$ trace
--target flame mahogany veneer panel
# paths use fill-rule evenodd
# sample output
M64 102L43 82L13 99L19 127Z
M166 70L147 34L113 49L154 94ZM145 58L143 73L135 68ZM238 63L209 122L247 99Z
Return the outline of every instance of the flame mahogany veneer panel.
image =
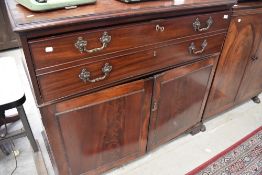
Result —
M256 95L261 92L261 57L261 46L258 45L261 43L262 27L262 8L258 8L258 9L243 11L241 15L237 10L237 15L233 17L230 24L228 33L218 65L207 104L205 111L204 118L209 118L233 107ZM259 58L257 60L253 60L253 57Z

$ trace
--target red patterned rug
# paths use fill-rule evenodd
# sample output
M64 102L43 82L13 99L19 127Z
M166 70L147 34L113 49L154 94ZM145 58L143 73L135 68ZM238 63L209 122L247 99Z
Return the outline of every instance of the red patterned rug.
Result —
M236 143L227 149L217 155L213 158L198 167L187 174L188 175L262 175L262 126L257 129Z

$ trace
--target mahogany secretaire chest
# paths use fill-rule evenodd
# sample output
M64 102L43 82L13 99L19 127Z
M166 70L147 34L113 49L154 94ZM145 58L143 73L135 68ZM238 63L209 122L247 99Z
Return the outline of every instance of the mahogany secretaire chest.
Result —
M186 132L194 133L200 130L204 130L202 123L202 117L217 63L229 25L231 16L231 8L236 0L164 0L130 4L126 4L116 0L97 0L96 4L68 10L63 9L54 11L37 13L29 11L16 3L15 0L5 0L13 30L19 34L21 46L25 55L25 67L34 92L36 101L41 113L51 152L50 156L56 173L61 175L98 174L126 163L167 142Z

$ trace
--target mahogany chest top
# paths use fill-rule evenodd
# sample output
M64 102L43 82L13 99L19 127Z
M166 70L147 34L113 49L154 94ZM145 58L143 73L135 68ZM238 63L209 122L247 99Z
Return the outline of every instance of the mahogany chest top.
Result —
M62 29L65 31L70 30L70 26L81 23L89 24L90 27L95 25L95 27L102 26L106 23L107 25L133 22L141 20L158 19L161 17L179 16L192 13L197 13L230 9L232 5L236 3L236 0L162 0L131 4L127 4L114 0L98 0L95 5L87 5L68 10L63 9L47 12L31 12L20 5L14 0L6 0L6 3L13 30L17 32L22 32L50 28L54 28L60 26L67 26L68 29Z

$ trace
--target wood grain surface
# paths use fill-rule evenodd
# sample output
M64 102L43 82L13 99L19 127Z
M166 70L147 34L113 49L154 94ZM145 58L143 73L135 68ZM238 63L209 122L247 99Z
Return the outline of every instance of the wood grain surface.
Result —
M57 120L62 140L53 140L51 147L55 145L63 145L63 150L68 160L68 165L67 169L71 174L76 175L84 173L88 174L99 174L104 171L127 162L144 154L146 150L148 128L153 81L151 80L142 80L111 88L64 102L55 105L52 114L48 116ZM60 164L62 160L58 157L55 157L57 162ZM53 108L51 106L47 108ZM45 127L49 127L47 124Z
M82 59L87 59L99 55L104 55L109 53L116 52L133 48L143 47L147 45L155 44L188 36L207 33L222 30L226 30L230 21L230 12L228 11L218 13L213 13L202 15L194 15L186 17L164 19L145 23L118 27L104 28L98 30L82 32L72 33L68 35L56 36L38 39L29 41L30 47L35 65L35 69L39 69L75 61ZM102 46L100 39L105 31L111 36L111 40L107 47L100 51L92 53L81 52L75 47L78 37L82 37L87 43L86 49L98 48ZM209 30L201 32L194 30L193 25L197 18L198 18L201 23L201 27L203 28L207 26L206 22L210 17L214 20ZM164 27L164 31L156 31L156 26ZM46 47L53 47L53 52L46 52ZM227 15L227 19L223 17Z
M229 30L221 56L214 80L208 100L207 105L205 111L204 118L208 118L212 116L216 115L234 106L237 102L235 101L246 67L252 56L254 56L257 51L258 45L261 41L261 25L262 23L261 18L262 18L261 14L255 14L253 15L249 15L237 16L232 19L230 25ZM249 77L251 81L254 77Z
M59 71L38 76L39 83L43 100L46 102L82 92L85 91L103 86L107 84L113 83L117 81L129 79L129 78L145 74L167 67L176 66L174 65L185 63L204 56L209 55L220 52L224 40L225 34L223 33L221 34L212 36L188 41L182 43L169 45L152 50L144 51L133 54L126 55L104 60L99 62L82 65ZM88 82L86 83L82 82L79 76L82 69L87 69L91 74L91 79L103 76L101 69L108 62L113 68L108 77L107 76L104 80L93 83ZM194 42L198 50L201 50L201 45L205 39L208 43L208 44L204 52L201 54L194 55L189 53L189 49L188 49L192 42Z
M62 25L74 24L78 23L89 22L89 23L97 20L105 20L110 19L110 20L122 18L137 17L142 15L145 16L153 13L157 14L161 13L172 12L178 13L182 11L201 8L203 9L211 7L222 6L229 9L232 5L236 3L236 0L191 0L177 1L166 0L154 1L132 4L126 4L119 1L113 0L100 0L94 5L88 5L69 10L62 9L49 12L41 13L32 12L17 4L15 0L6 0L7 6L9 10L9 14L12 21L14 31L26 31L36 29L40 29Z
M151 150L162 144L166 143L192 127L201 121L201 117L199 114L201 113L201 109L206 92L208 89L208 84L214 63L215 63L215 58L211 58L206 60L197 62L192 64L180 67L163 73L155 76L155 82L153 99L153 103L157 104L156 110L152 111L150 125L149 141L148 145L148 149Z

